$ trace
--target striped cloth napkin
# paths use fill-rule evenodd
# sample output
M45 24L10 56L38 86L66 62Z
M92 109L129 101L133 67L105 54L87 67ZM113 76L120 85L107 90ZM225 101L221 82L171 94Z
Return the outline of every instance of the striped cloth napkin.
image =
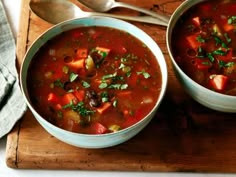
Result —
M14 38L10 28L10 26L1 0L0 3L0 138L7 134L11 130L15 124L22 116L26 110L26 105L23 98L19 85L18 76L16 68L16 55L15 50L16 50Z

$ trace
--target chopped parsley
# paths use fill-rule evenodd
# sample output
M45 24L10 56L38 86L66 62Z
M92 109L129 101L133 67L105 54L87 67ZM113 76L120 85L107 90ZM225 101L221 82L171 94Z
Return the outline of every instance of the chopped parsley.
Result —
M67 109L68 108L72 109L72 110L77 112L83 117L89 116L90 115L94 113L96 111L85 108L84 103L85 102L80 102L77 104L73 104L73 101L70 102L70 103L63 106L63 109Z
M236 16L232 16L228 18L228 24L231 24L236 25Z
M196 39L197 41L201 43L205 43L206 41L204 38L199 35Z
M62 83L60 79L58 79L53 82L54 86L55 86L59 87L64 88L64 83Z
M145 79L147 79L151 77L149 73L144 71L144 70L141 71L136 73L139 75L143 75Z
M78 77L78 75L79 74L71 73L69 77L70 81L71 82L75 81Z
M90 84L88 82L84 81L82 81L82 86L85 88L89 88L90 86Z

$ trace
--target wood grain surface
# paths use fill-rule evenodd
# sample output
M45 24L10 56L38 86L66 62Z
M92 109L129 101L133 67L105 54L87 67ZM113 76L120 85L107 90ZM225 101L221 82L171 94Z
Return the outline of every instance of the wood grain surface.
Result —
M46 132L38 123L29 110L26 113L8 136L7 140L6 159L7 165L12 168L55 169L107 170L132 171L166 171L171 172L175 171L200 172L236 172L236 118L235 114L226 114L210 110L200 105L190 98L182 89L173 72L167 51L165 38L166 28L155 25L131 22L135 25L147 32L158 44L164 53L168 67L169 81L167 91L164 99L155 117L145 129L129 141L117 146L109 148L92 150L74 147L66 144L58 140ZM29 10L29 0L22 0L22 9L20 30L17 39L17 56L18 66L21 65L25 52L35 39L52 25L40 19ZM122 0L126 2L168 15L171 15L176 8L184 0L149 0L145 1L131 0ZM111 13L137 15L143 15L127 9L117 8L109 12ZM76 4L85 10L88 10L80 4Z

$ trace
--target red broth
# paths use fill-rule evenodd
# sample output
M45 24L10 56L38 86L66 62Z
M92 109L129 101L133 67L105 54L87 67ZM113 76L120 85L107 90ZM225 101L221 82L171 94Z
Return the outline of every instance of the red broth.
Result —
M39 51L32 61L28 72L27 83L30 99L34 107L40 115L50 122L59 127L69 131L87 134L100 134L114 132L121 130L134 124L142 119L152 110L155 105L160 93L162 78L157 61L151 51L140 41L133 36L123 31L107 27L83 27L65 32L49 41Z
M226 1L218 0L214 1L205 1L194 6L188 10L181 16L173 30L171 45L174 58L183 71L195 81L207 88L223 94L236 95L236 1Z

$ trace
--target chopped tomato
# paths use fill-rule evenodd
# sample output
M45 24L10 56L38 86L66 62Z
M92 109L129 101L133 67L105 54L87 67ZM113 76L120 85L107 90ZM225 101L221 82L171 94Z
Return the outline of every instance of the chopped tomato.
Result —
M80 48L82 49L77 49L76 53L76 57L80 59L83 58L84 59L88 57L88 50L85 48Z
M223 75L215 75L210 79L210 83L213 88L218 91L223 91L226 86L228 79L228 77Z
M76 90L73 92L76 97L79 101L82 101L84 99L85 95L85 91L83 90Z
M52 103L57 103L59 100L56 94L54 93L49 93L48 96L47 100Z
M56 110L61 110L62 108L61 104L56 104L55 107Z
M102 134L107 132L107 128L103 125L100 123L97 122L91 125L93 127L91 128L94 134Z
M71 101L75 104L79 103L78 102L78 99L76 97L73 93L67 93L63 96L62 101L62 102L65 106L66 105L71 103Z

